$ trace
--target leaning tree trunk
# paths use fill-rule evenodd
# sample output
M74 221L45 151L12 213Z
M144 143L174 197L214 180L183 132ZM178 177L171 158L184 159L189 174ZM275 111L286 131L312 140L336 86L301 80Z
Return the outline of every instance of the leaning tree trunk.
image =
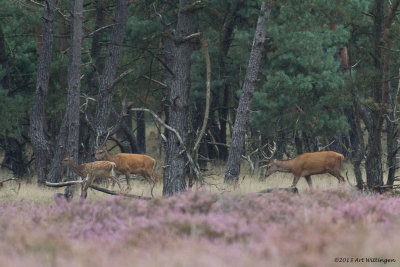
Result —
M112 29L109 46L108 47L107 54L102 75L98 73L97 74L99 78L99 91L97 100L97 104L93 127L95 131L92 135L90 149L93 155L95 148L96 137L99 137L98 142L103 143L107 134L107 127L112 107L113 91L121 50L125 34L126 25L128 14L129 0L118 0L114 16L115 24Z
M228 159L228 164L224 181L227 182L237 182L239 178L241 157L244 151L245 139L245 133L250 114L249 111L258 74L262 53L264 49L265 33L265 24L264 26L265 19L268 19L271 10L266 5L264 0L261 5L261 12L258 20L251 52L242 92L237 111L235 121Z
M168 124L177 131L182 138L185 144L187 140L188 118L190 101L189 99L191 62L190 58L193 50L190 40L183 39L193 33L193 23L194 15L193 10L189 7L195 2L192 0L180 0L179 7L178 19L175 32L177 36L173 36L174 40L165 40L165 46L166 52L171 54L170 62L167 62L174 75L171 80L168 98L170 105L168 109L169 119ZM165 159L163 181L163 196L172 195L184 191L186 187L185 178L185 156L175 134L169 133L168 135Z
M43 20L43 24L42 49L39 61L37 78L35 96L31 110L30 123L30 130L31 140L35 157L35 165L38 177L38 185L44 185L47 178L47 173L48 161L50 157L50 153L49 144L44 132L45 108L45 103L48 93L48 86L50 75L50 66L53 47L53 32L56 4L56 0L47 0L46 2Z

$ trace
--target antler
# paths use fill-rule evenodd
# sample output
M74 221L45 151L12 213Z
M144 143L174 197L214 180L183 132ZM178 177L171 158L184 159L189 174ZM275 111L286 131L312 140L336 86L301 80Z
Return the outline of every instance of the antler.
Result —
M262 154L265 159L265 161L269 161L274 155L276 151L276 143L277 142L273 141L273 146L272 146L269 144L267 145L268 149L271 154L272 155L268 157L264 151L261 151Z

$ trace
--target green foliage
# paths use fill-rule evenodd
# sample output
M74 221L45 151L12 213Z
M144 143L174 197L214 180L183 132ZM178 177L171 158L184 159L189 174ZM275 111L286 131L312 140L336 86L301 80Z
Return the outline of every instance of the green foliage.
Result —
M346 25L351 22L348 17L357 7L358 12L366 8L368 1L341 1L341 3L315 0L308 1L284 1L278 8L273 10L272 17L267 26L267 34L270 39L268 58L262 70L266 78L266 82L261 90L255 93L253 124L261 128L269 135L273 135L275 131L281 129L285 131L298 130L304 131L313 136L330 136L344 134L348 130L347 119L343 114L343 110L351 103L351 93L346 89L345 78L348 74L340 71L340 58L338 54L339 49L349 42L351 28Z
M0 87L0 114L2 114L0 117L0 135L6 135L12 138L19 138L21 134L22 130L22 125L26 117L26 112L25 108L27 104L27 99L22 96L24 95L19 94L15 94L11 97L8 96L9 91L4 89Z
M37 9L33 8L23 8L22 3L14 1L3 1L0 10L0 26L4 36L4 48L5 62L2 68L0 65L0 81L9 80L4 89L0 84L0 135L6 136L10 138L20 139L25 127L29 121L29 108L36 77L36 65L37 61L35 33L35 25L40 21L40 17L35 13Z

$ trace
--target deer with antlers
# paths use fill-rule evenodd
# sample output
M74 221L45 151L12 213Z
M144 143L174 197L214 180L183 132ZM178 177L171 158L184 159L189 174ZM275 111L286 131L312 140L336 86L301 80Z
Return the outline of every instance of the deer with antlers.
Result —
M323 174L327 173L332 175L338 179L339 183L344 183L345 181L343 177L340 173L340 168L344 158L342 154L331 151L326 151L307 153L302 154L292 159L284 160L271 159L276 149L274 145L274 149L270 149L272 156L268 157L264 154L264 158L265 156L270 163L262 167L267 167L265 178L276 172L283 172L292 173L294 176L292 187L296 186L300 177L305 177L309 187L312 188L312 184L311 175Z
M96 177L103 177L106 181L106 186L108 189L110 180L112 180L114 185L116 181L121 191L121 186L119 181L116 176L116 165L114 162L106 161L97 161L83 164L79 165L74 161L72 157L67 157L62 160L61 165L70 167L77 175L87 180L82 188L81 196L86 198L87 194L87 190L93 182Z

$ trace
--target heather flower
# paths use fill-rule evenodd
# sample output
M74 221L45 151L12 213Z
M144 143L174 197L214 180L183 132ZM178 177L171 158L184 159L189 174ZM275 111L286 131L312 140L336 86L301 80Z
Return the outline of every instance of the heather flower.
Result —
M167 198L159 198L148 201L111 197L103 200L67 203L63 201L46 206L27 203L23 201L0 203L0 266L85 266L89 265L102 266L118 265L141 266L161 265L166 266L186 265L197 266L218 266L222 265L243 266L335 266L334 257L359 257L374 256L395 258L400 248L400 239L394 234L400 230L400 198L365 194L341 188L322 191L311 191L298 195L282 191L265 194L251 194L243 196L231 194L218 195L200 191L194 191Z

